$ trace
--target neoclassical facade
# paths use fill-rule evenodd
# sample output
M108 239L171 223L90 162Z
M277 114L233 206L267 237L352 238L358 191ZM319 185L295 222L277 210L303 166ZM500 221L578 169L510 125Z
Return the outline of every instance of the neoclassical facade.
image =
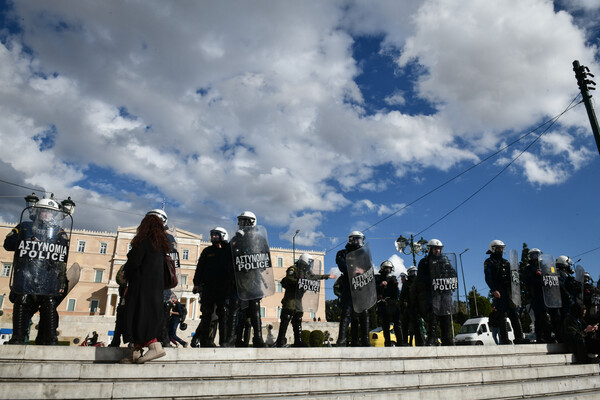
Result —
M126 262L126 256L137 227L118 228L116 233L81 230L73 230L71 237L68 258L68 268L77 263L81 268L80 280L59 306L58 310L60 315L86 316L114 316L118 299L118 286L115 280L115 276L120 267ZM193 320L200 319L200 310L198 296L192 293L194 275L200 252L211 243L202 239L202 235L178 229L176 235L181 264L180 287L174 289L181 302L187 306L188 318ZM288 266L292 265L294 254L293 249L271 248L271 257L273 264L273 273L277 289L275 293L261 301L261 310L264 322L277 322L280 314L283 291L280 283ZM12 315L12 303L8 300L10 275L14 254L0 247L0 307L3 311ZM317 313L309 312L305 314L304 319L319 319L325 322L325 292L322 286ZM16 224L0 222L0 238L4 238ZM324 261L324 252L308 251L313 255L317 264L323 269ZM294 252L296 258L306 250Z

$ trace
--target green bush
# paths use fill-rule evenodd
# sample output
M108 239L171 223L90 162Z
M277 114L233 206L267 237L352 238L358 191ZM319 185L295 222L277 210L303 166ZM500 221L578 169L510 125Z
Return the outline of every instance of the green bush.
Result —
M302 333L302 342L309 344L310 337L310 333L312 333L308 330L303 330Z
M325 335L324 334L321 330L315 330L310 333L309 342L308 341L309 347L322 347L324 344Z

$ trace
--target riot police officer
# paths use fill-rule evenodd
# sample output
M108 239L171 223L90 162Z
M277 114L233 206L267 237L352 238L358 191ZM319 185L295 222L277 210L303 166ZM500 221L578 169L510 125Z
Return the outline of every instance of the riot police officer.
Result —
M375 276L377 291L377 311L383 331L384 339L384 345L389 348L391 344L390 326L393 325L394 332L396 336L396 343L399 345L405 345L402 326L399 299L399 284L397 278L393 275L394 267L391 261L386 260L381 263L379 273Z
M358 323L358 329L353 329L359 336L358 341L360 346L366 347L370 346L369 337L369 320L368 309L357 314L353 309L353 304L348 267L346 261L348 253L355 251L363 247L365 243L365 236L359 231L352 231L348 237L347 245L336 254L336 263L341 273L341 275L337 282L339 283L340 305L341 310L339 330L337 342L337 346L347 346L348 338L348 327L354 314Z
M442 345L449 346L454 344L453 338L451 332L451 315L436 315L433 302L433 279L432 270L438 270L442 276L453 268L448 259L442 255L443 243L437 239L432 239L427 243L428 254L418 263L418 272L415 283L411 288L413 292L413 299L418 303L416 317L413 321L414 326L418 327L418 318L421 317L426 321L427 329L427 340L426 345L431 346L435 346L439 345L437 334L438 319L440 325ZM422 332L416 332L419 345L423 343Z
M267 282L263 273L266 269L271 267L270 254L269 246L266 237L261 234L257 226L257 220L255 214L250 211L244 211L237 218L239 228L231 243L232 251L235 265L235 259L249 249L255 254L259 254L265 259L264 264L267 268L252 269L248 272L243 272L234 265L234 271L236 274L236 290L239 298L232 301L230 307L234 316L238 315L232 323L232 328L238 324L240 310L246 309L246 312L249 316L253 332L253 347L266 347L262 335L262 324L260 310L260 300L266 295L264 294L272 289L273 282ZM241 330L237 329L239 336Z
M559 276L559 283L562 306L560 314L562 324L567 314L570 312L571 306L577 299L578 289L578 285L573 275L574 271L572 268L572 262L568 256L562 255L556 259L556 266Z
M490 244L487 252L490 256L484 263L484 272L486 282L493 296L493 305L496 309L498 314L500 334L500 339L499 344L510 344L507 328L505 320L508 315L514 330L515 339L515 343L523 343L523 333L521 323L518 314L518 305L511 302L511 293L513 286L512 282L511 267L509 261L503 258L503 253L506 245L500 240L493 240Z
M302 321L303 311L300 303L303 300L299 298L298 287L298 282L300 275L307 276L301 273L300 269L305 269L309 277L312 281L324 279L335 278L335 274L321 275L313 275L310 270L314 260L313 256L307 253L303 253L295 264L287 269L285 276L280 283L285 290L284 296L281 302L282 304L281 319L278 336L275 343L275 347L283 347L286 342L286 330L291 320L294 338L293 347L304 347L308 346L302 340Z
M554 342L551 335L552 330L548 321L547 310L544 300L542 273L540 263L540 259L542 252L537 248L533 248L528 251L528 262L524 270L524 280L529 292L531 306L534 313L534 327L537 343L550 343ZM560 326L555 329L555 335L562 330Z
M213 347L214 343L209 337L212 315L215 310L218 318L219 342L222 347L226 341L226 302L234 285L232 258L227 231L221 227L215 227L210 232L211 245L202 250L193 280L193 293L201 293L200 299L201 307L201 319L191 343L191 347Z
M407 268L406 277L402 279L402 285L399 297L399 302L401 310L403 331L403 337L406 338L406 343L412 344L415 337L415 327L413 326L414 312L415 307L410 298L411 286L413 285L417 275L417 268L414 266Z
M52 198L40 200L23 211L21 222L5 237L4 248L9 251L15 251L9 299L13 304L13 335L8 344L24 344L26 333L31 318L38 310L40 314L39 330L36 345L57 345L58 314L56 308L66 293L68 285L66 274L66 266L69 242L69 237L62 225L68 220L72 224L69 212ZM27 210L32 221L22 221Z

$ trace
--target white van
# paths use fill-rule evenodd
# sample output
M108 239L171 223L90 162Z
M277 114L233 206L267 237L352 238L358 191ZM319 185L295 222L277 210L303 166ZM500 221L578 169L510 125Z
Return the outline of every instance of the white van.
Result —
M4 344L10 340L12 336L13 330L9 328L1 328L0 331L0 345Z
M492 336L492 333L488 323L488 317L475 317L467 320L463 325L455 338L455 345L494 345L496 344ZM506 321L509 339L514 343L514 334L510 320L506 317ZM498 340L500 339L498 333Z

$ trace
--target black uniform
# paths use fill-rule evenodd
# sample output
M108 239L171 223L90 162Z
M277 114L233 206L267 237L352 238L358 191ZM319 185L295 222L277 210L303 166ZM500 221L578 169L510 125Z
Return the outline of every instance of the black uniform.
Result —
M336 256L336 263L342 275L338 278L340 298L340 306L341 310L339 332L337 342L337 346L347 346L348 338L348 330L351 320L354 319L358 326L358 330L353 328L353 333L358 335L358 342L360 346L366 347L370 346L369 337L369 318L368 309L360 313L353 312L353 305L346 261L346 254L361 247L359 245L347 243L345 249L339 250Z
M39 310L40 320L36 345L52 345L57 344L58 313L56 309L68 287L66 276L66 256L69 242L67 233L56 224L42 222L39 218L34 222L23 222L16 226L6 237L4 243L4 248L9 251L15 251L13 265L14 271L9 300L14 303L13 312L13 335L8 344L24 344L26 332L32 316ZM42 249L35 246L41 243L52 245L52 251L45 249L46 253L53 253L49 258L42 259ZM61 261L59 254L64 255L64 261ZM26 252L24 258L19 255L24 251ZM38 293L49 293L43 295Z
M394 332L396 336L397 345L402 345L406 344L404 340L401 318L400 306L398 301L400 292L398 280L395 275L388 274L387 269L384 268L384 272L376 275L377 299L377 311L383 331L384 337L384 342L386 347L391 346L390 325L393 325Z
M431 272L434 267L442 271L449 269L453 269L448 259L442 255L434 255L430 253L419 261L418 268L418 273L415 282L411 287L412 300L417 304L416 311L413 321L414 326L418 328L419 324L418 318L422 317L425 321L427 326L427 340L426 344L429 346L435 346L439 345L437 334L437 329L438 319L440 324L442 345L453 345L454 343L451 331L451 315L443 315L437 316L434 311L433 302L433 282ZM417 345L423 345L424 341L421 330L417 329L416 336Z
M218 317L219 331L219 342L222 347L227 339L226 324L226 302L234 285L231 251L229 244L222 241L222 247L219 247L214 244L204 249L200 255L193 281L194 285L202 288L201 296L200 300L201 304L201 321L192 340L194 346L198 341L201 347L211 347L214 345L209 338L211 318L215 310Z
M560 325L560 313L559 309L548 309L545 304L544 300L542 275L538 259L529 260L524 272L525 281L530 295L531 306L534 312L534 326L536 338L536 342L541 343L550 343L555 341L552 338L552 331L554 331L556 338L559 339L562 333L562 328ZM550 314L552 321L552 328L549 321L547 312Z
M521 323L518 314L518 307L511 300L511 270L509 261L503 258L501 254L492 253L488 259L484 262L484 269L485 279L491 292L499 291L500 298L493 297L493 304L496 308L498 314L500 334L500 344L510 344L505 318L508 316L514 329L515 339L516 343L523 343L523 333Z
M563 322L563 330L565 342L569 349L574 355L576 363L598 363L598 357L590 358L587 354L592 353L598 355L600 352L600 342L595 334L591 332L584 332L587 325L584 321L584 307L577 302L572 305Z

